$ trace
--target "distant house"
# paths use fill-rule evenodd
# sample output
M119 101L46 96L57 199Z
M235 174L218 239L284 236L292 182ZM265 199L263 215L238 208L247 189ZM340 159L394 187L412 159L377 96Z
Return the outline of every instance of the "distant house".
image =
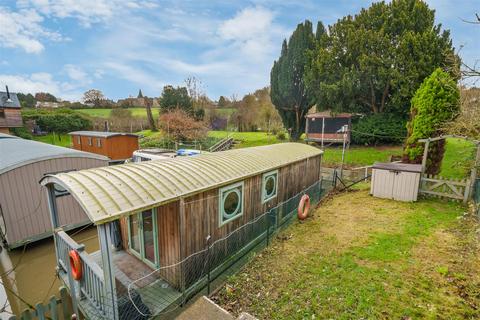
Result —
M0 133L4 133L9 134L12 128L22 127L23 125L21 113L21 108L20 103L16 94L14 93L10 93L7 85L5 92L0 91Z
M130 96L127 98L123 99L119 99L117 102L117 106L128 107L146 107L146 98L143 94L141 90L139 90L137 97ZM157 98L153 98L152 101L152 107L156 108L160 106L159 101Z
M108 158L94 154L34 141L22 139L14 136L0 133L0 238L4 245L11 249L50 236L52 232L47 202L39 181L47 174L73 171L90 168L100 167L108 165ZM59 186L55 186L59 201L58 207L65 215L62 219L61 224L70 229L84 225L90 222L78 203Z
M58 108L63 106L63 103L56 102L44 101L37 101L35 107L38 108Z
M73 147L74 149L98 154L106 156L115 161L122 161L131 158L134 151L139 149L138 136L130 133L109 132L93 131L77 131L69 133L72 137Z
M345 125L347 129L346 134L346 142L350 143L351 121L352 115L349 113L341 113L335 114L330 111L325 111L323 112L311 113L306 116L306 141L322 143L328 143L343 142L344 138L344 134L342 129Z

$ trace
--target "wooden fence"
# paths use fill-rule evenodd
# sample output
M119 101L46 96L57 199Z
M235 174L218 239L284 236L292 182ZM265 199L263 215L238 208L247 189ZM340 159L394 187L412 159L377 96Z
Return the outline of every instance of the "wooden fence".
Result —
M45 320L49 319L56 320L64 320L71 319L73 313L71 305L71 299L68 292L66 287L61 287L59 291L60 291L60 298L52 296L47 304L37 303L34 307L34 309L30 308L25 309L19 316L12 315L7 320L34 320L32 319Z
M442 198L446 198L450 199L461 200L466 203L470 195L471 183L470 179L448 179L443 177L430 175L422 175L421 179L420 188L419 192L425 194L434 196Z

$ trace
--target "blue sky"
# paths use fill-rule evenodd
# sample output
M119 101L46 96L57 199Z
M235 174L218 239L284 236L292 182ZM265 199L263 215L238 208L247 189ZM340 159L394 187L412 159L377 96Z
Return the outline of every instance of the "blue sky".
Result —
M269 84L269 74L273 62L279 55L282 39L289 36L299 22L308 19L314 22L321 20L328 25L345 15L352 14L369 5L372 1L254 0L249 1L207 0L157 0L0 0L0 86L8 85L12 91L30 92L47 91L67 100L80 100L83 92L91 88L101 89L108 98L116 99L137 94L139 87L147 96L159 96L165 84L182 85L187 77L193 76L201 80L204 91L214 100L221 95L230 96L234 94L240 96ZM428 0L429 5L436 10L437 23L450 30L456 48L462 47L460 54L464 61L472 65L480 58L480 25L465 24L461 19L474 19L474 12L480 12L480 1Z

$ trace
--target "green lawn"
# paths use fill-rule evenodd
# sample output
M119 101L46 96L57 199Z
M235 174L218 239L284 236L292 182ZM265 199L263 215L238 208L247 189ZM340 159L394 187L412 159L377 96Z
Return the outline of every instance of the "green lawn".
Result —
M370 197L367 189L340 195L322 204L312 217L301 223L295 223L280 234L269 247L259 254L238 274L230 278L213 298L222 306L235 314L245 311L261 319L478 319L480 315L480 258L479 241L476 235L478 224L473 217L463 216L465 208L457 204L424 199L415 203L404 203Z
M375 162L386 162L391 155L402 155L402 146L384 146L374 147L352 146L346 150L345 157L345 164L350 167L359 167L373 164ZM332 146L325 149L323 162L328 166L337 165L341 162L342 152L342 146Z
M232 133L234 139L239 143L235 145L235 148L251 147L272 144L283 142L274 135L272 134L268 134L265 132L240 132L218 131L209 131L208 136L213 138L222 139Z
M53 134L52 133L42 136L33 136L33 140L50 144L66 147L71 147L72 143L71 142L71 136L67 134Z
M447 178L465 178L470 175L469 167L473 162L476 149L475 145L471 142L463 139L453 139L448 139L446 144L444 157L442 163L440 175Z
M94 108L90 109L77 109L77 112L78 111L93 117L107 118L111 116L110 115L111 109L99 109ZM138 117L142 117L146 118L147 117L146 110L145 108L127 108L132 112L132 116ZM158 108L153 108L152 111L153 116L155 119L158 118Z

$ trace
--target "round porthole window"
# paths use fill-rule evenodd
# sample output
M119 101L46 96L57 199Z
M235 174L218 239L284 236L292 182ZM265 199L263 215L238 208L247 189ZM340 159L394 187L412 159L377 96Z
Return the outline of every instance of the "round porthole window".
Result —
M265 198L267 199L275 195L276 189L276 177L273 175L269 176L268 176L265 181Z
M236 189L228 191L225 195L224 193L223 202L223 214L225 219L228 219L233 217L238 214L241 208L241 195L239 190L237 189Z

